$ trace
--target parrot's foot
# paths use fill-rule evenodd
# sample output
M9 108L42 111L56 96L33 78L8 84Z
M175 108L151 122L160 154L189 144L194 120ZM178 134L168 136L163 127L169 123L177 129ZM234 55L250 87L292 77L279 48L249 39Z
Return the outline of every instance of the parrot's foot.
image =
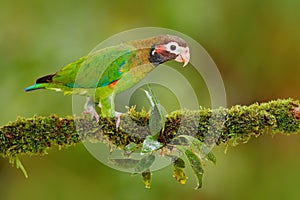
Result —
M91 115L92 119L95 119L97 123L99 123L99 119L100 119L98 114L94 108L94 107L90 108L89 108L84 111L83 114L87 114Z
M119 128L121 120L121 116L123 113L115 111L116 127L117 128Z
M91 100L88 96L87 101L84 108L86 109L84 110L83 114L87 114L91 115L92 119L95 119L98 124L99 122L99 115L95 109L95 105L93 101L91 101Z

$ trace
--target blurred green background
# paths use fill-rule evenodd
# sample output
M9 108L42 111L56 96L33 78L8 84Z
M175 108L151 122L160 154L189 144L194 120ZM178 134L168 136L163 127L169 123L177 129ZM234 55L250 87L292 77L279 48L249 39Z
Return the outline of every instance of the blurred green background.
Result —
M112 35L128 29L147 26L155 26L173 29L189 35L205 47L216 63L222 75L226 87L228 106L236 104L247 104L288 97L300 99L300 66L300 0L264 0L226 1L218 0L206 1L192 0L112 1L80 0L52 1L28 0L0 0L0 49L1 71L0 86L1 90L0 119L1 125L13 120L18 116L47 115L54 113L63 116L72 114L72 99L61 94L49 91L42 91L30 93L23 92L23 88L31 84L39 76L54 72L62 66L87 53L103 40ZM60 151L51 149L49 155L42 157L23 157L22 160L29 174L29 179L25 178L19 170L11 167L6 159L0 159L0 200L31 199L175 199L299 199L300 161L299 157L300 147L300 135L284 136L276 135L276 137L264 136L230 149L224 155L224 146L216 147L217 165L206 164L203 188L197 192L193 189L195 185L193 174L189 173L188 184L183 186L176 183L172 176L171 167L154 173L151 190L145 189L139 177L119 172L109 168L95 160L82 145Z

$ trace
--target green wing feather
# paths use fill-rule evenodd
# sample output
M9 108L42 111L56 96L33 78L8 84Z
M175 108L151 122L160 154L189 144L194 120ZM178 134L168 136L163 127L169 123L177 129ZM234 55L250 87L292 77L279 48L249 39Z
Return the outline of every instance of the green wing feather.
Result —
M96 52L88 56L82 58L66 66L56 73L56 74L52 79L53 83L57 83L62 84L68 87L75 88L91 88L102 87L108 85L113 82L119 80L122 76L122 75L130 70L130 60L135 55L131 54L135 51L125 50L121 50L114 48L109 48Z
M113 48L109 48L93 54L87 58L80 68L77 74L76 78L73 83L74 83L73 87L78 88L94 88L106 86L118 80L122 77L124 73L128 72L130 70L131 60L135 55L134 51L126 50L121 50Z
M25 91L29 91L39 89L44 89L61 90L67 93L78 93L82 92L81 89L91 89L106 86L120 79L124 73L129 72L132 60L135 56L136 50L132 46L126 45L128 46L116 46L97 51L93 53L83 57L67 65L53 75L48 75L38 79L35 85L25 88Z

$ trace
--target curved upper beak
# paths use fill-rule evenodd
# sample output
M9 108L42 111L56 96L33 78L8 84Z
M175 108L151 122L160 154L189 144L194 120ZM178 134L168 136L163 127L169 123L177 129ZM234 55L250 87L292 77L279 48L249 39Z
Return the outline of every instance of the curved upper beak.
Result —
M179 62L183 62L184 63L183 66L184 67L189 63L190 57L189 48L187 47L181 47L179 55L175 58L175 61Z

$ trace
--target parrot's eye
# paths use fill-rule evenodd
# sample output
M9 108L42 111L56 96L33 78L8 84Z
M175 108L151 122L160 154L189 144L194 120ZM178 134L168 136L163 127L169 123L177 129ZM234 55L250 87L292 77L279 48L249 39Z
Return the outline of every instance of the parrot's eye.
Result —
M178 54L178 52L177 52L179 48L179 46L177 42L172 42L174 41L167 43L165 46L166 49L171 53Z
M175 45L171 45L170 48L173 52L174 51L176 50L176 46Z

